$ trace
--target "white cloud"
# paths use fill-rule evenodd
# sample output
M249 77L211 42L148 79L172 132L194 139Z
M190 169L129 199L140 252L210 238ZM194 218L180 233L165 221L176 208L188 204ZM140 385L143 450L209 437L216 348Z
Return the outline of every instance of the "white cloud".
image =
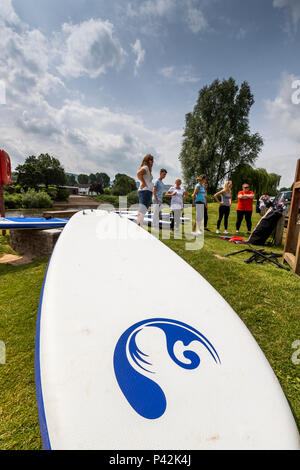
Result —
M155 17L157 21L160 18L167 18L168 20L182 18L192 33L196 34L202 32L208 29L208 24L200 4L204 3L197 0L133 0L126 6L127 15L132 18L140 16L148 17L148 20Z
M62 63L58 68L61 74L66 77L78 77L82 75L87 75L94 78L105 72L110 67L118 69L123 65L126 54L120 44L119 40L113 36L113 25L108 21L91 19L76 25L67 23L62 26L62 37L58 37L60 45L65 42L65 46L59 51Z
M137 71L140 66L144 60L145 56L145 51L142 47L141 42L138 38L135 43L131 45L133 51L136 56L135 67L135 74L137 74Z
M193 67L191 66L186 66L180 69L177 67L173 66L169 66L161 69L159 72L162 76L168 79L175 81L180 84L189 83L196 83L200 81L200 78L194 75L193 72Z
M277 96L272 100L265 100L267 122L265 122L265 128L263 134L265 144L263 148L262 155L255 166L265 166L268 171L272 171L282 175L281 186L288 186L293 182L297 158L299 158L300 140L300 104L294 104L292 100L295 90L292 86L293 82L300 78L285 72L282 76Z
M164 16L168 14L173 10L176 5L176 0L148 0L143 2L142 2L140 6L140 14L151 15Z
M125 53L114 35L112 23L96 20L91 20L77 25L65 24L62 31L49 39L39 29L30 29L28 25L15 31L12 24L1 24L0 33L0 41L2 48L0 59L0 77L5 76L6 88L6 105L1 105L0 122L1 145L10 153L14 168L30 155L47 152L59 158L67 171L82 173L105 171L112 177L118 172L123 172L135 177L138 166L144 154L149 153L155 154L157 167L166 166L172 179L179 174L178 153L179 155L182 130L158 129L150 129L139 117L102 107L89 107L74 99L74 94L69 90L59 74L57 68L67 77L74 77L86 74L90 77L95 77L104 72L109 67L119 67L124 59ZM132 46L136 56L136 67L140 67L145 55L141 43L138 39Z
M3 140L3 145L11 154L14 166L23 161L22 157L47 151L60 159L66 170L78 173L87 173L102 170L113 176L118 172L127 173L135 178L139 163L144 155L150 152L156 157L156 174L160 165L168 167L171 178L179 174L178 156L182 132L165 129L149 129L142 120L129 114L114 112L107 108L88 107L77 101L68 100L61 108L52 107L45 101L38 106L34 104L30 112L25 112L9 126L6 121L0 122L0 133L10 137Z
M192 32L196 34L203 31L207 30L208 26L208 24L206 20L202 11L195 0L186 0L187 12L187 22L189 27Z
M14 9L12 4L12 0L1 0L0 5L0 20L1 20L9 24L11 24L16 25L20 23L20 20Z
M246 29L241 27L238 31L236 35L236 38L239 39L244 39L247 33Z
M293 103L293 95L295 94L295 90L293 87L293 83L300 78L294 75L283 73L278 94L274 100L266 100L266 106L268 117L276 126L281 134L285 136L288 136L300 144L300 104Z
M300 1L298 0L273 0L273 6L276 8L288 8L290 11L294 28L294 30L297 30L297 26L300 19ZM289 27L288 30L290 29Z

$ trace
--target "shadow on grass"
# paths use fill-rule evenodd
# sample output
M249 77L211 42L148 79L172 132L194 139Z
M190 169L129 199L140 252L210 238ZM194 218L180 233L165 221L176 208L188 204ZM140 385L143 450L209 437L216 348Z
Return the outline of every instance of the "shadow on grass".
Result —
M24 272L33 268L42 266L43 265L48 263L49 259L49 257L45 257L41 258L37 258L30 262L31 263L16 266L9 264L4 264L0 265L0 277L7 274L18 273Z

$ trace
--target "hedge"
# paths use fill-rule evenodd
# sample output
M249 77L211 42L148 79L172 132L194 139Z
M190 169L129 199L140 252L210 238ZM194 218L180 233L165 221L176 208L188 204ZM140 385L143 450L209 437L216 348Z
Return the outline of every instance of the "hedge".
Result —
M7 209L30 208L48 208L52 207L52 201L50 196L44 191L37 192L31 188L27 193L17 194L10 194L6 193L4 194L5 208Z

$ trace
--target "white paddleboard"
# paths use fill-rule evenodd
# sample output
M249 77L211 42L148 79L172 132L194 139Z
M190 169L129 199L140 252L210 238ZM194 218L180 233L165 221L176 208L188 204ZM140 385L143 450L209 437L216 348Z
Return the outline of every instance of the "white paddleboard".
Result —
M137 218L138 211L120 210L122 211L114 211L115 213L131 217L134 216L136 216ZM169 213L161 213L162 220L163 219L170 219L171 216L173 216ZM192 219L186 217L182 217L179 219L183 222L188 222ZM152 219L153 217L153 213L151 212L145 214L145 218L149 218Z
M118 214L123 218L125 218L136 223L138 219L137 215L133 214ZM159 224L161 228L170 228L171 223L170 222L170 221L163 220L159 220ZM153 222L153 218L149 216L147 218L145 215L143 225L146 226L152 226Z
M149 233L127 219L111 212L87 211L75 214L66 226L56 245L49 264L41 296L37 327L36 356L36 376L37 398L44 449L103 449L112 450L169 449L299 449L299 435L289 406L276 377L262 352L243 322L212 286L180 257Z

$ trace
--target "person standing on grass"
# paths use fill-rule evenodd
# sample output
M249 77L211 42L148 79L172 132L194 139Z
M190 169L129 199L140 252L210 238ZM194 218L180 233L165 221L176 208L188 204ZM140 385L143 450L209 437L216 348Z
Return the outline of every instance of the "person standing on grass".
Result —
M206 188L207 188L206 175L202 174L197 179L197 183L195 187L194 193L192 195L193 205L197 206L196 207L196 219L194 223L193 228L192 235L201 235L201 224L204 217L204 228L206 228L208 219L207 209L207 205Z
M139 209L137 219L137 224L143 227L144 217L151 204L152 197L153 191L153 182L152 169L154 161L154 157L148 153L144 158L137 174L137 177L140 182L140 185L138 191L139 205Z
M236 227L236 232L239 233L239 230L244 217L247 225L248 233L251 233L252 223L253 202L255 195L250 189L249 184L244 183L242 187L242 192L241 190L238 194L237 216Z
M228 235L228 220L230 212L230 209L232 201L232 181L228 181L224 184L224 188L220 191L214 195L214 199L219 203L219 218L217 222L217 228L216 233L219 234L220 232L220 228L223 217L224 217L224 226L225 230L224 233ZM218 199L219 195L221 198L221 200Z
M270 197L268 193L265 193L260 197L259 202L259 212L262 218L265 215L268 209L271 205Z
M208 220L208 209L207 196L207 192L208 184L206 181L205 186L205 192L206 190L205 194L206 200L205 206L206 210L204 216L205 214L204 221L204 230L207 231L211 231L207 228Z
M153 196L152 201L154 206L153 209L153 225L155 228L159 228L159 221L161 218L161 214L160 209L163 202L163 193L164 187L163 180L166 176L168 171L164 168L160 170L160 174L159 178L155 181L153 191Z
M181 187L182 182L181 179L177 178L173 187L172 186L164 196L172 197L171 202L171 208L173 217L171 219L171 223L170 228L172 232L174 228L177 232L180 228L181 222L181 216L184 204L184 200L188 194L185 189Z

